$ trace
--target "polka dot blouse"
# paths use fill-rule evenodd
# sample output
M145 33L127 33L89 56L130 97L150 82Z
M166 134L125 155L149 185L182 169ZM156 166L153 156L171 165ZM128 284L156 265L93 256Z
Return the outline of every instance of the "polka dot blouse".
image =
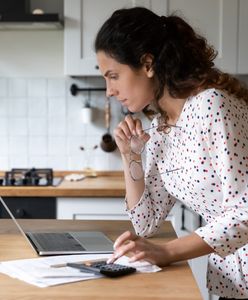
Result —
M177 199L203 217L207 224L195 231L201 238L215 250L214 254L209 255L208 272L207 282L210 293L229 298L248 298L248 145L248 104L229 95L224 91L209 89L187 99L177 124L169 134L162 134L154 129L150 131L151 137L147 144L146 151L145 189L141 198L135 207L128 212L137 234L147 237L154 234L170 211ZM152 126L156 126L158 122L158 116L152 121ZM177 169L176 171L166 172Z

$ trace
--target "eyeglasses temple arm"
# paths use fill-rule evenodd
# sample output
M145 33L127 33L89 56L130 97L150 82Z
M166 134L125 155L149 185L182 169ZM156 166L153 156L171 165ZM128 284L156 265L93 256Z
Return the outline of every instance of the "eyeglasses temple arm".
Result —
M161 124L156 126L155 126L143 129L141 130L146 131L153 129L155 129L161 126L165 126L177 128L183 128L180 126L168 124Z

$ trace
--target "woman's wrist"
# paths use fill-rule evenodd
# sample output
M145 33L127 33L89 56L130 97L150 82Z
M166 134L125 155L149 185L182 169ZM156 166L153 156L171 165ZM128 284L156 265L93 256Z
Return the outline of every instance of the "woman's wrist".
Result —
M190 259L209 254L215 251L195 233L182 237L178 238L174 240L170 241L162 246L165 252L165 262L168 264L181 261Z
M169 243L167 243L163 245L162 246L164 253L164 258L162 263L161 266L166 266L171 264L175 262L176 262L175 257L175 251L173 250L173 246Z
M137 161L141 161L141 155L136 154L132 153L131 157L130 154L131 153L121 153L121 157L123 162L129 165L130 161L133 160Z

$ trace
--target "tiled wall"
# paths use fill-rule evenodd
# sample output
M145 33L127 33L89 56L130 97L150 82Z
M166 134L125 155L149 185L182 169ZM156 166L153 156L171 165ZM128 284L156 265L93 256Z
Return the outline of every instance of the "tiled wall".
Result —
M81 109L84 105L88 96L88 93L80 93L76 96L72 96L70 92L70 87L72 83L76 83L80 87L104 87L104 83L101 78L97 78L74 79L61 77L59 78L0 78L0 170L7 170L11 168L44 167L49 167L59 170L80 170L84 168L89 167L99 170L122 170L122 165L118 149L111 153L104 152L100 147L101 136L106 132L104 117L105 92L92 92L90 104L93 108L93 121L89 124L83 124L81 117ZM111 123L111 132L124 116L121 112L121 108L119 104L115 99L111 99L112 120ZM248 76L239 76L240 79L248 84ZM80 150L80 146L85 147L84 151ZM96 144L98 149L93 149Z
M70 87L72 83L76 83L80 87L104 87L104 81L100 78L75 79L60 77L62 78L0 78L0 170L7 170L11 168L42 167L49 167L59 170L80 170L86 167L91 167L100 170L118 170L122 169L120 157L118 150L111 153L104 152L100 147L101 136L106 132L104 120L104 116L105 92L91 92L90 103L93 109L93 121L89 124L83 124L80 112L85 103L88 93L82 92L76 96L72 96L70 92ZM114 128L123 117L120 105L113 99L111 99L111 108L112 112L111 131L112 133ZM80 150L80 146L85 147L84 151ZM95 145L98 145L97 149L93 150Z

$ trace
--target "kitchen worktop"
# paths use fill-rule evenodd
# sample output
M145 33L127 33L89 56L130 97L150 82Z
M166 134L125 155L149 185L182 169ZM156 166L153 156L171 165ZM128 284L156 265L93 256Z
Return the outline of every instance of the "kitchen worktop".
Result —
M84 281L41 289L10 277L0 274L0 279L1 299L22 299L28 300L35 299L37 300L42 299L65 300L69 299L80 300L84 299L91 300L101 300L105 299L114 300L118 299L127 300L152 300L157 299L180 300L184 299L197 300L202 299L201 295L189 266L186 261L165 267L162 271L155 273L146 273L136 274L115 279L105 278L94 280ZM114 241L120 234L127 230L133 231L132 224L128 221L102 221L56 220L20 220L24 230L47 231L55 231L99 230L105 233L108 237ZM17 259L32 258L36 257L34 252L23 237L18 232L11 220L0 220L0 261ZM150 241L160 244L175 238L176 235L169 221L164 223L159 231Z
M122 171L94 171L94 177L87 177L82 180L78 181L69 181L64 179L65 176L71 174L79 174L92 175L92 173L83 172L77 171L54 171L54 177L61 177L62 179L61 183L57 186L25 186L27 187L19 186L0 186L0 195L4 197L125 197L125 189L124 176ZM4 173L0 172L0 175Z

